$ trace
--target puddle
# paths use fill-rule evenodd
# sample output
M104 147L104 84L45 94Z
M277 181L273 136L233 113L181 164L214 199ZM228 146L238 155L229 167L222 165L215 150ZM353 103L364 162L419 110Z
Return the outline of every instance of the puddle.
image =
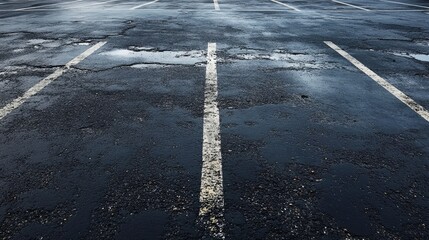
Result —
M423 54L410 54L410 56L417 60L427 62L429 62L429 55Z
M157 68L165 68L169 66L170 65L160 64L135 64L130 67L132 68L140 69Z
M205 51L161 51L151 48L133 47L132 50L128 49L118 49L102 53L101 55L103 55L113 59L122 60L138 60L144 63L170 64L193 65L197 63L205 61ZM149 64L141 64L140 67L144 66Z
M393 52L392 54L398 56L410 58L416 59L416 60L424 62L429 62L429 54L413 54L397 52Z
M52 42L52 40L38 39L30 39L32 40L28 40L28 44L35 45L43 44L44 43L48 43Z
M292 53L286 52L283 50L276 49L278 50L275 50L271 53L263 53L257 50L246 50L245 52L233 50L229 52L236 58L240 60L259 60L282 61L294 61L307 62L314 61L316 60L314 56L302 53Z
M39 39L31 39L27 41L28 45L34 45L32 46L36 49L43 48L53 48L61 46L60 42L58 41L53 40Z
M316 69L331 69L336 67L335 64L331 63L326 55L322 54L308 54L297 52L287 52L287 51L278 49L268 53L263 51L250 49L245 50L245 51L233 49L228 51L229 58L227 58L227 62L235 62L243 60L245 61L249 60L272 61L268 66L271 66L265 70L270 71L275 71L285 69L305 70Z
M282 53L274 53L270 54L238 54L235 56L242 60L253 60L257 59L262 60L284 61L287 60L313 60L307 55L298 55Z
M127 49L135 51L156 51L156 49L155 48L147 47L146 47L131 46Z

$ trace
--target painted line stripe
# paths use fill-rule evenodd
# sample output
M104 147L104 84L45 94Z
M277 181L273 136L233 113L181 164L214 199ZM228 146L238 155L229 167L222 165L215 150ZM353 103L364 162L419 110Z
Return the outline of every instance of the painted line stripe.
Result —
M290 9L297 11L302 11L297 8L287 4L280 2L276 0L270 0L273 2L284 6Z
M429 9L429 7L427 6L418 5L405 3L401 2L393 1L386 0L382 0L380 1L391 3L402 5L417 7L427 9Z
M86 8L92 6L100 5L108 3L118 1L116 0L111 0L107 1L99 2L88 4L83 4L78 6L62 7L61 10L72 9L81 8L83 12L88 10L84 8ZM40 8L39 8L38 9L20 10L13 10L16 11L58 11L59 9ZM100 11L100 9L97 9L97 11Z
M15 109L19 107L27 100L31 97L39 92L52 82L65 73L73 66L78 64L104 45L107 42L99 42L69 62L63 67L57 70L26 91L23 95L15 99L4 107L0 109L0 120L7 116L11 112Z
M412 99L391 84L387 81L371 70L364 65L356 59L343 50L335 44L329 41L325 41L324 43L334 50L343 57L368 76L405 104L422 117L429 122L429 112L422 106L417 103Z
M372 11L366 8L361 7L347 3L335 0L332 0L333 2L344 5L348 6L362 10L367 11Z
M48 6L52 6L68 4L79 2L81 2L84 0L75 0L77 1L64 2L49 4L36 6L30 7L21 8L19 9L15 9L15 11L19 11L33 9L42 8Z
M218 104L217 100L218 96L217 71L216 66L216 43L208 43L207 58L206 74L203 129L202 170L200 197L200 206L199 215L207 234L212 239L226 239L223 231L224 225L224 205L223 182L221 146L220 125L220 120Z
M98 2L84 5L76 6L69 7L63 8L61 9L68 9L83 8L87 8L85 7L100 5L108 3L118 1L116 0L110 0L108 1ZM99 10L98 8L97 10Z
M215 10L220 10L220 6L219 5L218 0L213 0Z
M160 0L153 0L155 1L148 2L134 7L130 8L130 10L134 10L142 7L148 5L158 2Z

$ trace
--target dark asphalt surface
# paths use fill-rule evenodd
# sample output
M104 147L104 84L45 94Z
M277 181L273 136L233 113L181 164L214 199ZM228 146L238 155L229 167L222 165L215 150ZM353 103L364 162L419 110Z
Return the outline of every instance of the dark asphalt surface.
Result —
M296 11L267 0L219 0L220 11L215 11L211 0L162 0L135 10L128 9L145 2L119 0L98 5L102 0L60 4L59 0L9 1L0 2L0 108L19 97L32 86L99 41L107 41L106 45L67 72L0 121L0 239L193 239L210 238L198 222L201 176L205 70L207 42L217 42L219 98L223 161L226 239L429 239L429 123L322 42L332 41L428 110L429 107L429 0L397 0L410 4L427 6L428 9L379 1L351 0L343 1L372 10L365 11L326 0L280 0L301 10ZM24 11L15 9L46 5Z

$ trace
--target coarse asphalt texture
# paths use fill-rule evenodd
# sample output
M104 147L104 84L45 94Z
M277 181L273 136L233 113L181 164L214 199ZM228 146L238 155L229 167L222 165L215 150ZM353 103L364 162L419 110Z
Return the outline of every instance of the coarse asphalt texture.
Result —
M0 4L0 109L22 96L32 87L56 71L68 70L0 119L0 239L414 239L429 240L429 122L327 45L325 41L332 42L390 83L425 109L429 109L429 0L346 0L342 1L320 0L145 0L66 0L2 0ZM202 177L207 55L208 43L216 43L217 105L219 109L222 174L224 204L217 215L221 227L217 228L203 223L199 214ZM101 41L106 43L78 64L65 68L67 63Z

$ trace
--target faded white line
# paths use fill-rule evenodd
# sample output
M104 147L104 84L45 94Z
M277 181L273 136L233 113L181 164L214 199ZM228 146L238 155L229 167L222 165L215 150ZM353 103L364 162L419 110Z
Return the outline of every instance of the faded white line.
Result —
M300 10L299 9L288 4L283 3L276 0L270 0L273 2L284 6L290 9L297 11L302 11Z
M100 5L113 2L118 1L116 0L108 0L110 1L106 1L94 3L89 4L80 6L68 7L63 9L68 9L81 8L85 8L89 6L93 6Z
M356 59L343 50L335 44L329 41L325 41L324 43L334 50L360 70L375 81L393 95L409 107L427 121L429 122L429 112L422 106L417 103L412 99L391 84L387 81L371 70L364 65Z
M116 0L108 0L110 1L99 2L88 4L84 4L76 6L64 7L61 8L61 10L72 9L79 8L83 11L92 10L90 9L85 9L88 7L93 6L100 5L108 3L118 1ZM13 10L16 11L53 11L58 11L59 9L40 8L39 8L35 9L21 10ZM96 9L97 12L102 11L100 9ZM106 9L102 9L103 10L105 10ZM92 11L94 11L93 9Z
M213 0L215 10L220 10L220 9L219 5L218 0Z
M52 6L61 5L75 3L84 1L82 0L75 0L77 1L64 2L49 4L42 5L29 7L22 8L16 9L14 10L19 11L33 9L41 8L49 6Z
M344 5L352 7L358 9L366 11L372 11L370 10L369 9L358 6L351 4L335 0L332 0L333 2Z
M427 9L429 9L429 7L427 6L418 5L406 3L394 1L385 0L381 0L381 1L391 3L402 5L417 7Z
M130 8L130 10L134 10L148 5L158 2L160 0L155 0L150 2L144 3L143 4Z
M7 116L11 112L15 109L19 107L27 100L31 97L39 92L56 79L69 70L72 66L76 65L85 59L92 54L97 50L103 46L107 42L99 42L69 62L63 67L57 70L39 82L28 90L21 96L15 99L4 107L0 109L0 120Z
M208 43L206 74L203 129L202 170L200 197L200 206L199 215L205 229L210 238L217 239L224 239L225 235L223 231L224 227L224 205L223 182L221 146L220 125L220 120L218 104L218 91L216 61L216 43Z
M99 2L83 5L70 7L62 8L63 9L70 9L81 8L83 9L87 7L92 6L100 5L108 3L118 1L116 0L110 0L108 1Z

